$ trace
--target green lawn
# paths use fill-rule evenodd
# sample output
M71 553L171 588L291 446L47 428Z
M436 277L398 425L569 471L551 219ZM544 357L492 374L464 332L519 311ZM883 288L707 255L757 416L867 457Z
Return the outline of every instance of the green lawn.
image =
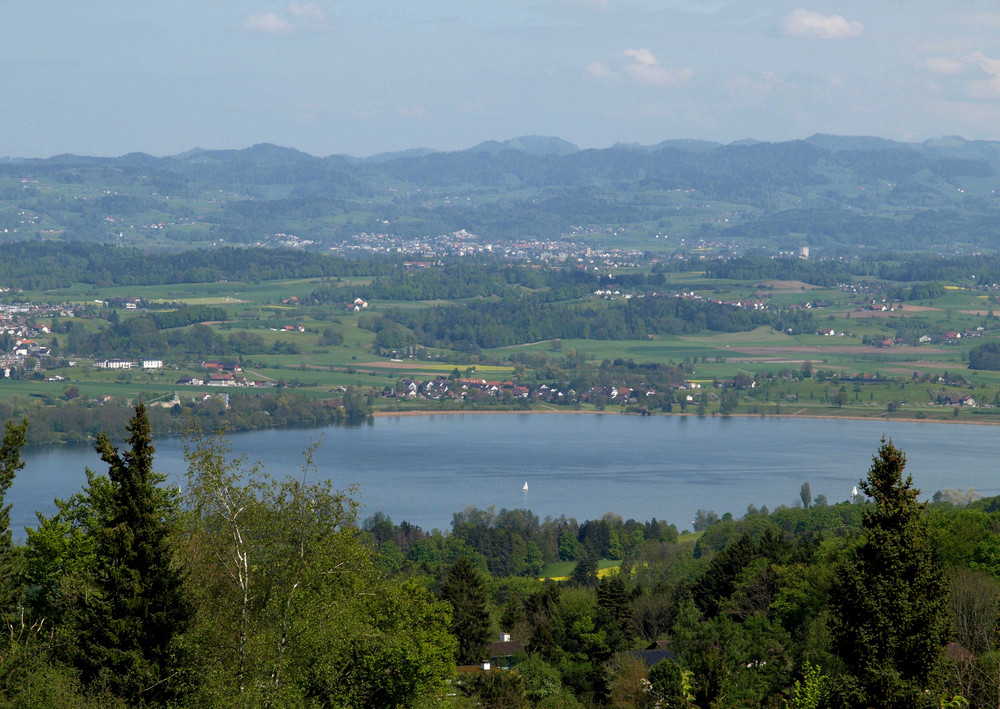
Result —
M560 561L547 564L544 569L542 575L542 579L549 578L556 580L564 580L570 576L577 562L573 561ZM610 569L620 568L621 564L620 560L601 559L598 563L598 575L602 576L601 572Z

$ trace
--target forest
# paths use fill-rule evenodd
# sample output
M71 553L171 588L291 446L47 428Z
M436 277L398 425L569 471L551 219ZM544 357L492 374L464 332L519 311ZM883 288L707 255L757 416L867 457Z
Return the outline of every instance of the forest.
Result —
M498 302L469 303L462 306L440 306L421 311L388 310L375 318L365 320L358 324L380 334L395 323L413 332L415 342L428 347L446 347L464 351L474 351L550 339L640 340L653 335L698 333L702 331L731 332L751 330L761 325L796 333L813 330L813 316L808 312L784 310L769 311L740 309L713 302L661 296L651 296L608 305L586 306L545 303L533 298L511 298ZM377 334L374 344L385 349L403 349L397 344L380 341Z
M750 506L741 518L700 509L691 531L662 520L627 520L610 513L598 520L539 519L528 510L467 509L455 514L450 532L432 532L376 514L360 521L356 490L333 490L314 467L311 448L303 452L302 477L278 481L251 461L233 458L224 436L187 429L185 492L167 488L153 470L155 451L147 409L139 404L127 425L123 451L103 432L95 444L107 471L88 471L88 484L14 544L8 506L0 506L0 602L6 630L0 637L0 697L5 707L217 706L344 707L931 707L992 706L999 689L997 634L1000 587L997 534L1000 499L947 489L925 504L906 471L905 453L883 438L853 500L830 502L802 483L797 504L772 510ZM8 421L0 448L0 497L21 471L27 423Z

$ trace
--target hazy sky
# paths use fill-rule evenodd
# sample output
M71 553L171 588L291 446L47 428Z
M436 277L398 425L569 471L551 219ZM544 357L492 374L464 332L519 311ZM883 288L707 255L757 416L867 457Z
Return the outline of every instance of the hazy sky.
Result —
M162 156L194 148L240 148L266 141L320 155L345 153L359 156L414 147L461 149L485 140L551 134L585 147L606 147L617 142L655 143L673 138L788 140L819 132L918 140L956 133L967 138L1000 139L1000 5L994 0L825 0L808 4L782 0L316 0L312 2L245 0L0 0L0 155L43 158L60 152L115 156L136 150Z

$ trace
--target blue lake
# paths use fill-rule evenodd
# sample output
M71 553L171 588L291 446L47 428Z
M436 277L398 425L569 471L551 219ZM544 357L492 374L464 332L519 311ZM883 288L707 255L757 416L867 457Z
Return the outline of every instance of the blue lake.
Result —
M453 513L466 507L529 508L540 517L565 515L580 520L597 518L609 511L642 521L657 517L687 528L699 508L742 515L749 504L772 507L796 504L802 482L809 482L813 496L823 494L832 502L849 499L852 487L865 475L883 434L906 452L909 472L925 498L944 487L973 488L985 496L1000 495L1000 428L990 426L771 418L706 418L657 416L508 414L387 417L359 427L257 432L230 435L234 452L260 462L273 476L301 475L302 453L312 440L322 440L315 458L321 477L329 477L338 489L356 483L363 517L381 509L396 522L407 521L427 529L449 529ZM105 470L91 449L61 448L25 454L26 465L10 491L13 530L35 525L34 510L53 513L52 497L68 497L85 483L84 469ZM178 439L157 441L156 468L174 484L184 483L183 445Z

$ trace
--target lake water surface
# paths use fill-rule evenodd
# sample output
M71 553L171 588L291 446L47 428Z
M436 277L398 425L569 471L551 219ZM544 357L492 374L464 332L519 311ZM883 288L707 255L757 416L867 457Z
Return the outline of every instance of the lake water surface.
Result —
M866 473L883 434L906 452L909 472L925 498L944 487L973 488L985 496L1000 494L1000 429L994 426L781 418L706 418L658 416L505 414L501 415L435 415L379 418L369 425L311 430L283 430L230 435L234 452L258 461L274 476L301 475L302 453L312 440L322 439L315 458L321 476L331 478L338 489L357 483L363 517L381 509L396 522L407 521L427 529L449 529L453 513L466 507L529 508L540 517L563 515L581 520L597 518L609 511L642 521L655 517L686 528L699 508L742 515L749 504L772 507L797 502L801 483L809 481L813 496L825 494L831 503L850 498L851 489ZM62 448L25 454L26 465L8 494L14 531L35 524L34 510L53 513L52 497L67 497L85 484L85 466L104 473L106 469L91 449ZM183 445L178 439L157 441L156 470L167 474L171 484L184 484Z

